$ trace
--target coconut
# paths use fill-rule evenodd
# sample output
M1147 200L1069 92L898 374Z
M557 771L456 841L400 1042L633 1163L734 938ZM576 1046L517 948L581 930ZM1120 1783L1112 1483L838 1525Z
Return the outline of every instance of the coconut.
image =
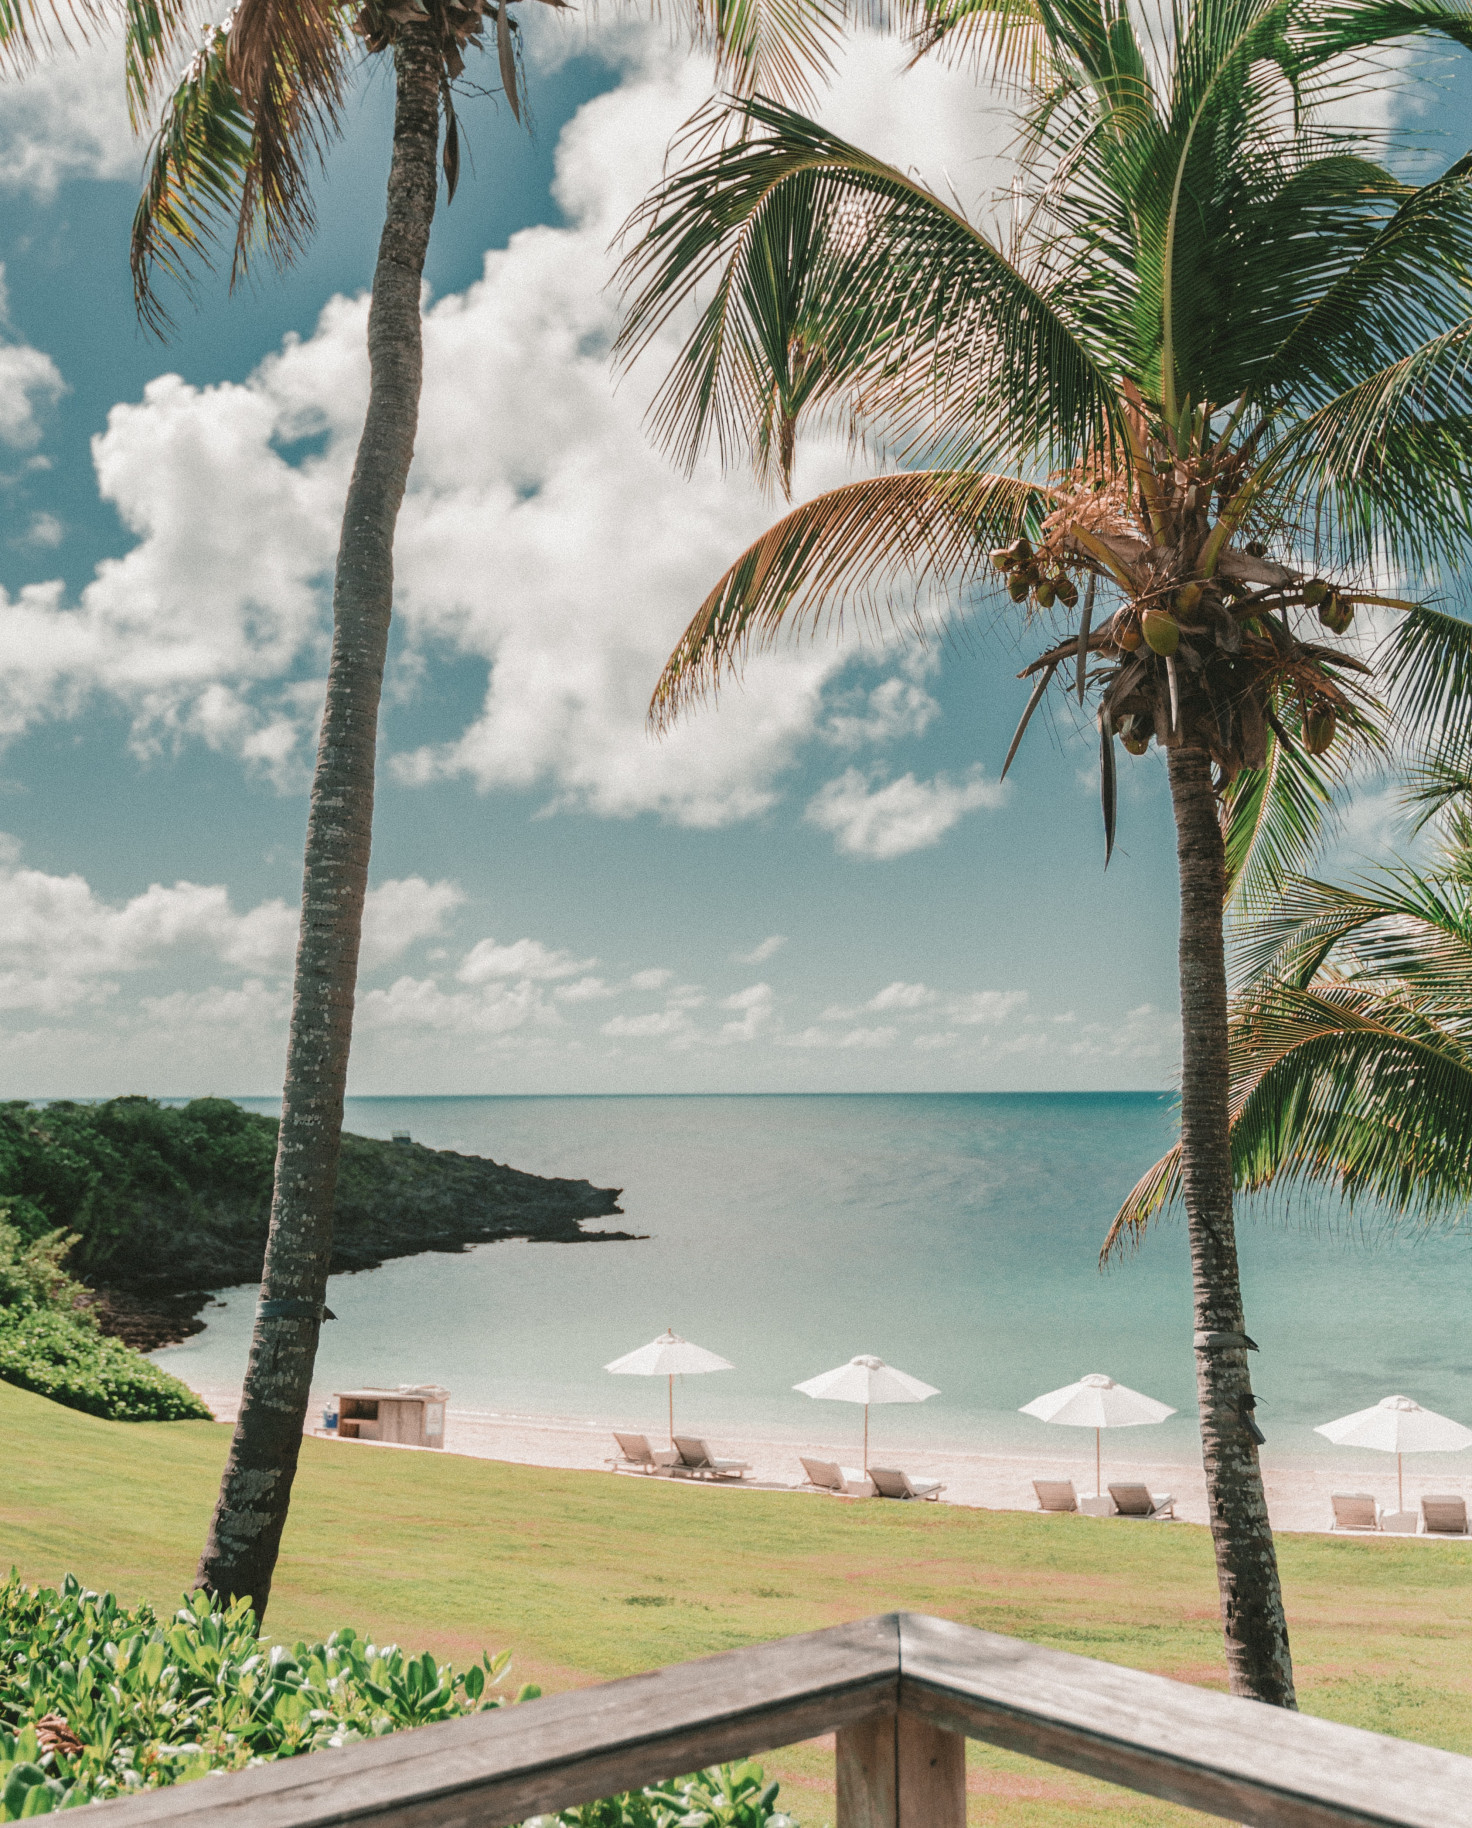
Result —
M1200 601L1203 593L1203 585L1196 581L1189 581L1178 589L1175 596L1175 609L1182 614L1190 614Z
M1133 731L1122 736L1121 740L1126 750L1133 755L1138 756L1145 754L1148 749L1150 740L1149 734L1143 731Z
M1018 603L1025 601L1030 592L1031 586L1025 575L1020 572L1014 572L1009 579L1007 587L1009 597L1013 602Z
M992 564L999 571L1005 573L1010 571L1015 563L1011 548L998 548L990 551L989 556Z
M1139 625L1131 619L1119 624L1114 635L1115 643L1123 650L1133 652L1139 648L1142 638Z
M1332 593L1330 584L1321 579L1314 578L1305 583L1303 587L1303 600L1306 606L1316 608L1323 604Z
M1078 591L1071 579L1066 576L1061 576L1055 582L1055 590L1058 600L1070 609L1076 606L1078 599Z
M1316 756L1324 754L1333 742L1337 727L1337 717L1332 705L1320 702L1310 707L1305 716L1303 726L1303 740L1308 753Z
M1041 608L1048 609L1053 607L1056 597L1056 590L1054 585L1050 580L1044 579L1036 587L1036 601Z
M1171 616L1157 609L1149 609L1141 616L1141 629L1145 641L1155 654L1167 657L1173 655L1179 646L1180 636L1179 626Z
M1337 635L1347 631L1354 619L1354 607L1350 600L1336 591L1330 590L1318 609L1318 616L1321 623Z

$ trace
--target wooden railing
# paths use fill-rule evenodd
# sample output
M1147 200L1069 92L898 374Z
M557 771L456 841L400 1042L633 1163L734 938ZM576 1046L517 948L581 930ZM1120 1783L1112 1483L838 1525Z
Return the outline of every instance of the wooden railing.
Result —
M836 1732L837 1828L965 1828L965 1739L971 1737L1164 1799L1264 1828L1386 1828L1472 1828L1472 1759L1243 1700L930 1617L891 1614L343 1748L108 1804L107 1828L492 1828L831 1731Z

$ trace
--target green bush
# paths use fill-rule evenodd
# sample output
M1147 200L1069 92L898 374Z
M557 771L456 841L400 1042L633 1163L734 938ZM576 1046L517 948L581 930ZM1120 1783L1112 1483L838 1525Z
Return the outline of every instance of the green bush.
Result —
M26 1238L0 1207L0 1378L75 1409L120 1421L210 1419L208 1407L181 1382L125 1344L101 1333L84 1303L87 1292L60 1267L73 1239L58 1231L34 1240Z
M427 1653L411 1658L396 1646L377 1647L345 1627L320 1644L272 1645L257 1637L252 1612L243 1601L222 1611L203 1593L188 1597L171 1619L161 1619L147 1604L128 1608L67 1576L60 1589L28 1589L14 1571L0 1589L0 1821L11 1821L348 1743L506 1704L492 1689L505 1674L510 1656L489 1657L459 1673ZM773 1812L777 1784L764 1785L760 1769L742 1763L536 1820L581 1828L795 1828L788 1817ZM527 1684L516 1701L532 1700L540 1691Z

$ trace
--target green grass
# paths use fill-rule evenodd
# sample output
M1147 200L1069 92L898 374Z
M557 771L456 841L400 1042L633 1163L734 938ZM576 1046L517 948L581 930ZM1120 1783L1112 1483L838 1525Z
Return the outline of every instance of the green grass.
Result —
M933 1507L857 1504L356 1448L307 1439L268 1621L274 1637L321 1636L337 1625L468 1660L484 1647L514 1651L514 1678L560 1689L899 1607L926 1612L1194 1682L1224 1686L1211 1542L1205 1529ZM53 1582L66 1571L126 1598L169 1604L191 1577L230 1436L210 1423L118 1424L95 1419L0 1383L0 1556L33 1582ZM1279 1540L1301 1702L1308 1711L1472 1754L1472 1545L1286 1537ZM1186 1813L973 1746L973 1823L1055 1828L1104 1815L1122 1828L1187 1821ZM803 1746L766 1760L805 1825L831 1820L831 1755Z

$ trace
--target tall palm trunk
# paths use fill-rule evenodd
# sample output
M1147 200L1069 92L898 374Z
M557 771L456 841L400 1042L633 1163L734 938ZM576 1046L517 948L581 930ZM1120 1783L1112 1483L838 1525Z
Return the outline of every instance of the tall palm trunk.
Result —
M1225 854L1206 752L1181 746L1167 751L1176 824L1181 905L1179 962L1183 1037L1181 1128L1182 1177L1192 1259L1197 1377L1204 1465L1232 1692L1284 1707L1296 1706L1285 1613L1251 1418L1253 1405L1233 1218L1233 1179L1228 1118L1229 1070L1223 920L1226 886Z
M378 715L392 603L394 533L415 443L422 370L421 279L436 200L440 51L428 27L408 26L395 43L396 104L392 162L369 320L370 400L345 508L334 586L334 635L306 838L303 899L269 1237L243 1400L197 1580L221 1598L251 1596L258 1619L265 1615L299 1453L326 1293L361 926L370 854Z

